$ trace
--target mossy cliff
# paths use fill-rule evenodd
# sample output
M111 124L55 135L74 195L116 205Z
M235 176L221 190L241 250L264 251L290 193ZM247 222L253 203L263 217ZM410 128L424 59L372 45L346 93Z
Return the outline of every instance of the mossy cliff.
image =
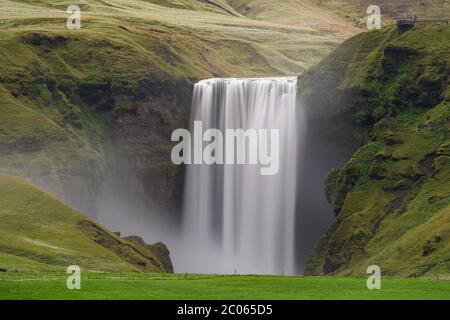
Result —
M356 139L361 146L344 166L331 171L326 182L326 192L330 203L335 209L336 217L316 246L306 265L306 275L333 274L364 274L368 265L380 265L383 275L414 276L450 274L450 140L449 135L450 113L450 91L448 84L450 61L450 28L445 24L421 24L412 29L400 30L394 26L358 35L347 41L321 63L300 78L299 85L309 118L335 133L336 143Z
M112 157L125 158L130 171L134 173L144 186L143 193L148 191L155 205L166 206L174 188L168 178L174 170L168 166L170 134L171 130L184 124L189 108L191 89L191 82L186 78L179 78L155 67L152 57L125 42L88 33L66 34L44 30L37 32L1 32L1 47L0 104L2 112L0 135L0 166L3 171L26 177L62 198L79 209L95 215L95 199L106 169L110 169ZM145 183L149 175L153 176L157 191L149 190ZM108 148L113 149L113 156L108 152Z

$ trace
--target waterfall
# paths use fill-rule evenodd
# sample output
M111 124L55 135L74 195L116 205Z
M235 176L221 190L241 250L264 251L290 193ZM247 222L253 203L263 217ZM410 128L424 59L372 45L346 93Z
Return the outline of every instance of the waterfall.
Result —
M223 132L227 129L256 129L279 130L279 169L276 175L262 175L260 170L263 164L195 164L187 165L186 181L184 200L182 238L185 246L184 255L175 262L179 272L212 273L232 273L236 271L241 274L294 274L294 244L296 169L296 105L297 79L293 77L263 78L235 79L231 78L202 80L195 85L193 96L191 115L191 134L194 129L194 121L202 121L203 132L211 128L216 128ZM246 150L247 156L252 151ZM208 144L204 143L199 147L203 147Z

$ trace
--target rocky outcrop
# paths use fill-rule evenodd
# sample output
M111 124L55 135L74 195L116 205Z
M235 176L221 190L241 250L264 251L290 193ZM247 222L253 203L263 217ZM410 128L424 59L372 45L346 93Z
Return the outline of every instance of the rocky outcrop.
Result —
M169 272L173 273L173 269L167 248L166 249L166 255L162 255L160 251L153 249L152 245L145 244L141 238L134 236L133 237L121 238L115 234L108 231L94 222L87 220L78 221L77 227L83 234L96 243L111 251L123 260L140 270L146 272ZM161 247L158 243L157 248Z
M97 217L97 200L100 189L111 173L116 174L115 181L120 181L133 197L142 199L148 209L167 214L177 214L180 208L183 168L172 165L170 157L171 144L170 137L172 130L187 126L194 78L173 76L158 68L136 68L151 60L147 53L120 42L102 38L90 39L40 32L22 34L10 39L11 46L23 47L19 60L25 63L19 67L21 76L15 74L16 69L6 70L0 77L0 98L2 102L4 118L0 119L2 130L0 137L0 167L3 171L25 177L61 198L77 210L88 212L91 217ZM65 54L72 45L79 50L76 58ZM127 59L113 53L125 50L132 55ZM91 68L84 69L84 64L90 62ZM72 74L72 70L78 70L77 75ZM59 62L64 61L60 67Z
M128 241L136 244L150 251L161 263L164 267L165 272L172 273L174 272L172 262L170 257L170 253L166 245L160 242L153 244L148 244L143 241L143 239L137 236L128 236L123 238Z
M165 268L168 273L172 273L175 271L174 270L171 259L170 258L170 253L167 247L164 243L160 242L157 242L157 243L149 245L148 246L149 249L155 254L165 267Z
M134 96L119 92L113 94L114 104L112 108L111 122L109 126L113 143L117 152L117 156L125 160L116 163L118 171L123 163L130 166L135 175L129 178L135 190L141 190L143 198L150 200L149 204L155 208L168 212L177 211L180 207L181 203L183 180L183 167L174 165L171 160L171 134L174 129L187 127L190 113L190 107L193 84L188 81L172 81L160 82L153 79L145 79L138 82Z

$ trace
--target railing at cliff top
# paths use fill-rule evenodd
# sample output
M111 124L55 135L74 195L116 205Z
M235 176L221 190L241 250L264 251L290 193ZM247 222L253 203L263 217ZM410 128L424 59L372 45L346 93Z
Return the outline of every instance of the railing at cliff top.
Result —
M418 20L416 16L415 17L411 17L399 19L397 21L397 26L400 27L409 27L413 26L417 24L428 23L444 23L448 25L450 20L449 18L443 19L424 19Z

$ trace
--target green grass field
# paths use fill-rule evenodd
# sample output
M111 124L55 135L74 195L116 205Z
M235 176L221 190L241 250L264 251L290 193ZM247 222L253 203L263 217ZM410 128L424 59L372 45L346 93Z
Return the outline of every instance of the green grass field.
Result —
M124 273L82 273L81 290L67 290L66 285L66 275L62 273L5 273L0 275L0 299L163 299L185 299L189 300L202 299L253 299L258 300L297 299L301 300L316 299L450 299L450 281L442 280L412 279L382 279L380 290L367 290L365 278L298 277L278 276L242 276L184 275Z

